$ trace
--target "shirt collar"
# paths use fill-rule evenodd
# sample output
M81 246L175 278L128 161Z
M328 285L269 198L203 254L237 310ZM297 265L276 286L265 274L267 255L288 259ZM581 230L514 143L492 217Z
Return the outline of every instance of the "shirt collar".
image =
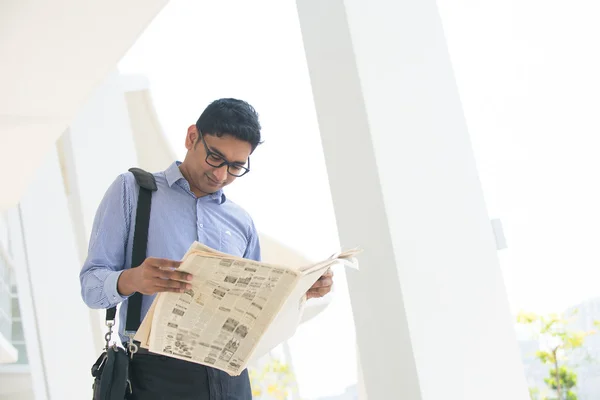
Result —
M182 162L178 161L174 161L165 171L165 177L170 188L176 183L183 185L187 190L191 192L189 184L185 178L182 174L179 168ZM210 198L219 202L219 204L223 204L226 200L226 196L221 188L217 192L207 195Z

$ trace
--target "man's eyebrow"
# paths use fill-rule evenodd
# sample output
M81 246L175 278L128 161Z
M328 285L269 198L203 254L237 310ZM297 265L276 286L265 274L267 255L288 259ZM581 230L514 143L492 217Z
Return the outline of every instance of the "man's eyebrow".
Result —
M228 161L226 157L224 156L222 152L215 148L210 146L209 147L207 143L207 146L211 152L216 154L225 160ZM247 161L231 161L230 163L234 164L238 164L242 166L246 164Z

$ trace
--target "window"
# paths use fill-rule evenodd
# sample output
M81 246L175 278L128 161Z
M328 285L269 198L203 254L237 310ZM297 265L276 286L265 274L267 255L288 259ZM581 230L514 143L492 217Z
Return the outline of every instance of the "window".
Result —
M19 357L16 364L25 365L29 364L26 349L26 345L17 292L17 288L12 267L6 257L6 244L0 239L0 334L10 342L19 351Z
M10 286L10 270L6 261L3 257L0 257L0 334L10 341L11 339L12 312Z
M12 285L11 295L12 315L11 344L19 351L19 357L16 364L27 365L28 363L28 359L25 339L21 317L16 285Z

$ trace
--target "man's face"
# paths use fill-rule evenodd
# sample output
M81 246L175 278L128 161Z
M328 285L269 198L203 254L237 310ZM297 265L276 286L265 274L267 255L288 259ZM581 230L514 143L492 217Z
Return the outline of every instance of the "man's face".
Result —
M218 168L214 166L226 161L234 164L229 170L236 173L236 166L247 166L247 162L251 152L251 144L245 141L239 140L230 135L225 134L220 137L209 135L200 135L195 125L188 127L186 142L187 154L182 165L187 175L192 191L197 195L203 195L213 193L234 181L237 178L229 173L227 165ZM209 158L207 163L207 154Z

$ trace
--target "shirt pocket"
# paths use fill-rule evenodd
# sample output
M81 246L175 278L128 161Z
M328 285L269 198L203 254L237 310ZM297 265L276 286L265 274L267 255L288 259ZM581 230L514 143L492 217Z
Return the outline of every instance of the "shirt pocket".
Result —
M247 246L247 241L245 236L240 232L235 229L229 228L223 228L220 233L220 251L235 256L239 257L243 257Z

